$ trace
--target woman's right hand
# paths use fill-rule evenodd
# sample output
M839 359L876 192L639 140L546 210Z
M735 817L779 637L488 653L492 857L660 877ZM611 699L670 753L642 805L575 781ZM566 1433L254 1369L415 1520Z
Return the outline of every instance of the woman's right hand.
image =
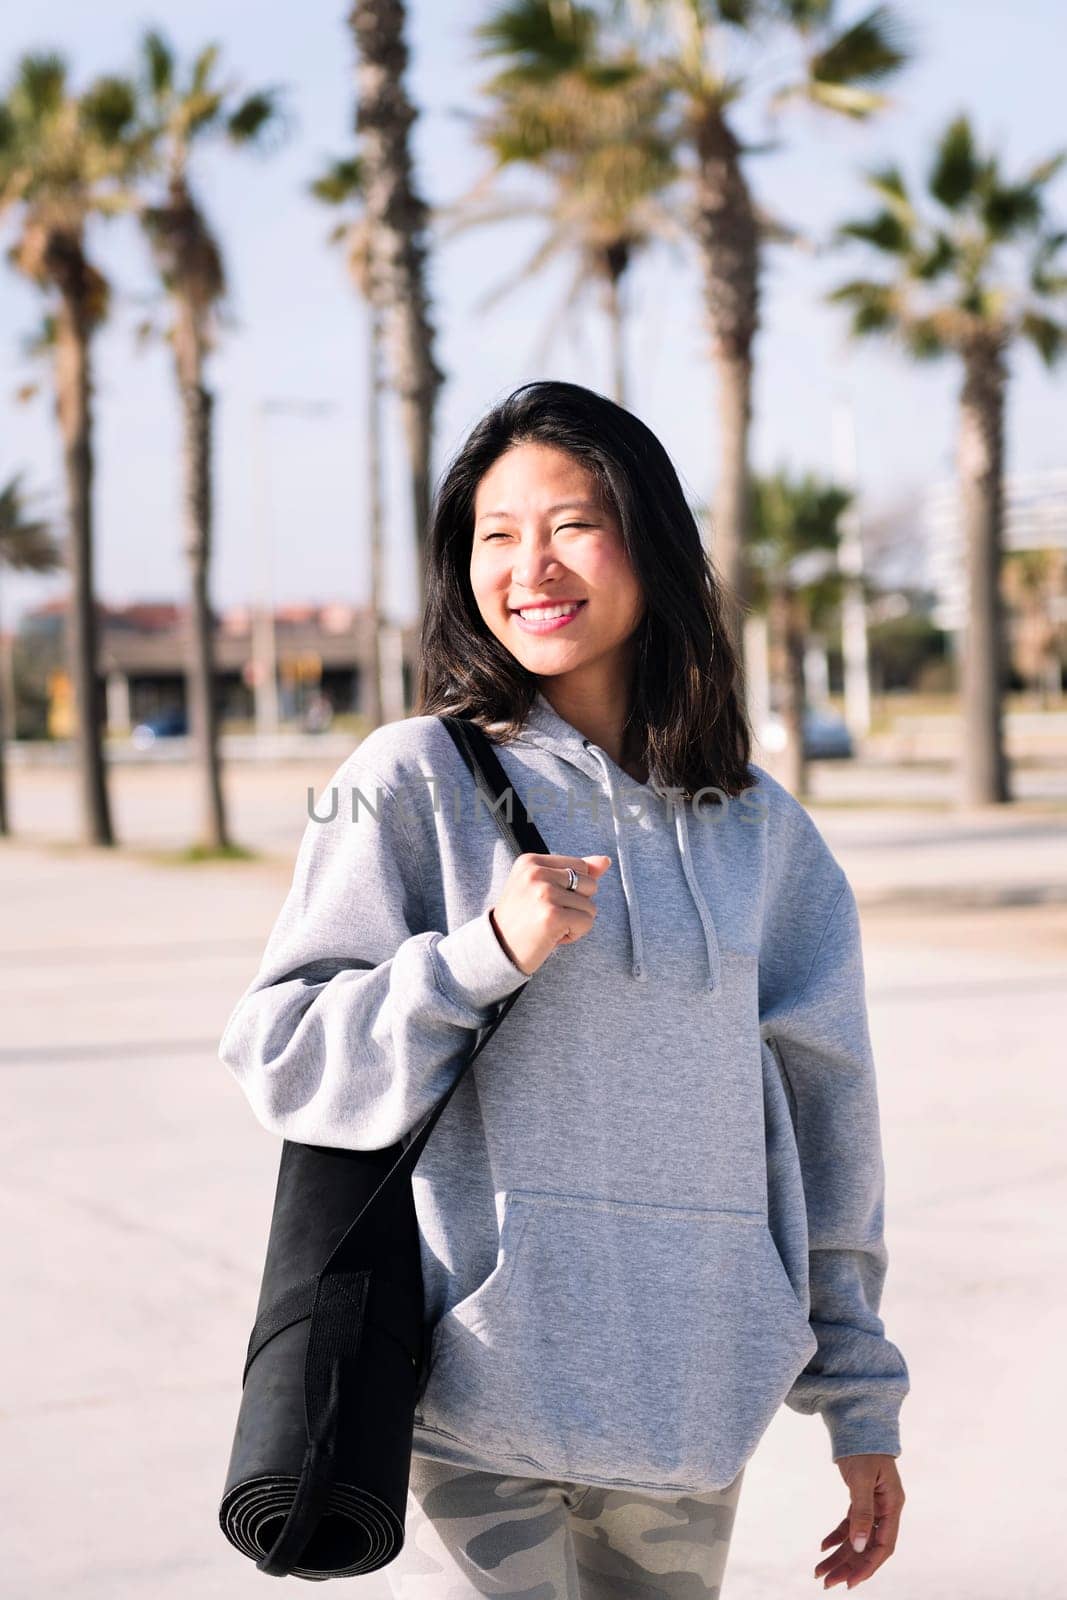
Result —
M517 857L500 898L490 912L490 921L507 956L518 968L529 975L537 970L559 943L577 941L589 932L597 915L594 899L600 878L612 863L608 855L582 857L526 852ZM569 866L578 874L578 885L573 891L567 888Z

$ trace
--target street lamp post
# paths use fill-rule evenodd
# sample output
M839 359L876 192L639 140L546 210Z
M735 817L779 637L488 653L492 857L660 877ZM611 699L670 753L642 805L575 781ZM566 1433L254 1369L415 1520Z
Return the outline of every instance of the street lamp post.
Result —
M864 591L864 560L858 502L854 499L840 519L841 538L838 549L838 564L844 578L842 601L842 648L844 669L845 722L854 737L861 739L869 733L871 721L870 670L866 602ZM854 414L850 397L842 397L835 406L833 416L833 441L834 475L842 486L856 494L858 483Z
M274 574L274 531L269 458L265 446L264 418L280 415L310 417L325 415L340 409L334 401L270 398L261 401L255 406L253 423L257 558L259 601L253 612L252 645L256 733L260 736L276 734L280 725L275 616Z

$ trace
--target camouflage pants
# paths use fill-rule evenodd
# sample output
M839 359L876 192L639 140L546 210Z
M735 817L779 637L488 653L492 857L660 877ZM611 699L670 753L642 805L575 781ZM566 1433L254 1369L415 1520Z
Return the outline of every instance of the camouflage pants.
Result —
M718 1600L744 1469L727 1489L674 1498L545 1479L532 1479L461 1468L413 1455L403 1551L385 1570L394 1600L470 1600L483 1596L528 1600Z

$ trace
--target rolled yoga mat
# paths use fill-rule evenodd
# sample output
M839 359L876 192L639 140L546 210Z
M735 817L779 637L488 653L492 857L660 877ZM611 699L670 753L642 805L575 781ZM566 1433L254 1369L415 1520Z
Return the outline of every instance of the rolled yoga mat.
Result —
M242 1394L219 1520L227 1539L266 1572L316 1580L372 1572L395 1558L403 1546L414 1415L424 1356L423 1295L417 1221L407 1162L374 1201L373 1237L355 1221L403 1153L400 1144L375 1153L284 1142L256 1322L249 1344ZM300 1491L300 1515L283 1541L279 1538Z

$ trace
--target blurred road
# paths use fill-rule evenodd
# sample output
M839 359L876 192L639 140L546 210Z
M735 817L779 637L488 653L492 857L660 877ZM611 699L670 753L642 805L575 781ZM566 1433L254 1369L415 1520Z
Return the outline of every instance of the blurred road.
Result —
M129 768L115 775L116 824L139 848L108 854L59 843L69 824L69 781L50 788L51 774L14 773L15 823L33 837L0 844L0 950L4 1027L0 1058L6 1092L0 1188L9 1310L0 1337L8 1396L1 1419L5 1591L18 1600L62 1594L76 1600L230 1600L264 1593L265 1578L223 1540L216 1519L236 1414L244 1349L254 1312L280 1144L262 1130L215 1052L222 1025L253 969L287 885L311 782L318 793L337 767L335 761L231 772L235 833L275 854L272 861L184 866L153 858L152 848L179 845L194 793L189 773ZM1064 974L1067 957L1067 816L1051 807L968 814L827 806L814 812L860 894L888 1176L887 1235L892 1267L882 1315L912 1368L900 1467L908 1497L899 1549L870 1590L911 1600L1054 1600L1062 1590L1054 1539L1066 1484L1055 1418L1067 1414L1062 1355L1065 1335ZM781 1411L748 1469L724 1594L730 1600L791 1600L818 1591L819 1542L845 1512L848 1500L821 1421ZM368 1600L388 1600L383 1575L360 1585Z

